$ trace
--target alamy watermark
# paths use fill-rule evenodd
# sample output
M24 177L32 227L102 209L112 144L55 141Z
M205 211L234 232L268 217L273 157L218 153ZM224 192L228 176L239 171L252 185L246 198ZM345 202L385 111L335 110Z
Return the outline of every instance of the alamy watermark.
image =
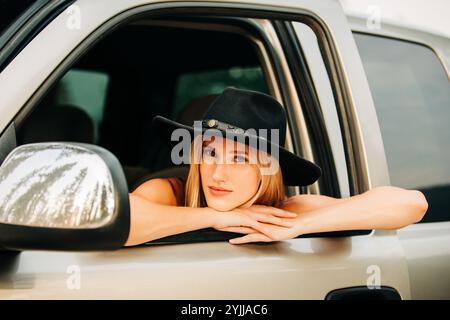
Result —
M248 158L246 162L233 163L227 156L221 163L232 164L260 164L260 171L262 175L274 175L279 169L279 129L251 129L236 131L221 131L217 129L210 129L202 130L202 121L194 121L194 144L193 148L198 152L203 152L203 142L208 141L212 141L213 137L220 136L224 138L217 141L220 151L225 141L225 150L231 150L236 141L235 149L237 153L245 153L246 149L246 145L248 145ZM182 128L178 128L172 131L171 141L179 141L172 149L171 154L171 161L176 165L185 164L198 164L202 163L211 164L217 160L206 157L202 157L198 153L196 157L191 157L190 153L192 144L192 134L186 129ZM203 138L197 140L198 135Z
M368 289L380 289L381 287L381 270L379 266L377 265L371 265L367 267L366 273L371 275L367 278L367 280L366 284Z
M366 13L367 11L368 16L366 20L366 25L369 30L377 30L381 29L381 9L379 6L375 5L369 5L367 8Z
M77 5L72 5L67 8L66 13L68 16L66 23L66 27L70 30L80 30L81 28L81 10L79 6Z
M81 286L81 270L79 266L77 265L69 265L67 268L66 273L70 274L69 275L66 281L66 285L67 289L72 290L80 290Z

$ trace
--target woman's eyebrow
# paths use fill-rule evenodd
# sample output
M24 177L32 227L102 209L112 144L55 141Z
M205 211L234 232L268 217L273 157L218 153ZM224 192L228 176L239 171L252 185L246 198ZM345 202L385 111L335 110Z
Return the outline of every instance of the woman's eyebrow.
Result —
M248 151L246 149L245 151L239 150L233 150L231 151L230 152L230 153L243 154L248 155Z
M213 141L204 141L202 145L202 147L206 147Z
M244 150L239 150L233 149L235 150L230 150L229 153L239 154L243 154L248 155L248 150L242 151ZM202 145L202 148L206 148L206 147L215 149L216 148L208 145L212 143L212 141L204 141Z

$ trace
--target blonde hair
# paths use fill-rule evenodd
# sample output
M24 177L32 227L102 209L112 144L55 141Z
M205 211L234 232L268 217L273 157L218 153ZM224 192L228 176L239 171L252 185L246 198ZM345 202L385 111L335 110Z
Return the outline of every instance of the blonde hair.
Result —
M207 205L202 186L200 176L200 162L202 154L203 143L201 135L197 135L191 144L190 159L190 167L185 188L185 200L184 205L188 207L206 207ZM267 206L280 207L286 198L285 193L281 169L279 165L276 173L272 175L260 175L260 181L258 189L254 196L238 207L243 208L247 208L254 204L267 205ZM258 166L259 169L268 165L262 163L260 159L268 156L263 152L258 150L258 160L256 164L251 164ZM272 161L278 161L273 158L268 157Z

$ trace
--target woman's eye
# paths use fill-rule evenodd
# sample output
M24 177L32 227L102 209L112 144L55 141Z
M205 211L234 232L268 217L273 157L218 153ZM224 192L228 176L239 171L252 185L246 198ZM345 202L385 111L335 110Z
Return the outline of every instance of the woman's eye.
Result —
M243 163L247 161L247 159L243 156L235 156L234 158L235 162L241 162Z
M214 158L215 154L214 149L209 148L205 148L203 151L203 154L206 156L213 156Z

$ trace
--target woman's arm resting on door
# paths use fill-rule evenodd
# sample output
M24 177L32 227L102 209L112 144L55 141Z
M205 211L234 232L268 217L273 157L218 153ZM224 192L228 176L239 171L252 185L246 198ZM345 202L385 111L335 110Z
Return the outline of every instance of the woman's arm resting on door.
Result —
M321 199L304 198L309 200L309 204L300 202L303 197L297 197L286 204L282 209L298 213L294 226L290 228L280 229L275 226L266 228L272 232L265 235L258 233L250 234L232 241L230 243L241 243L257 241L272 241L288 239L304 234L322 232L350 230L369 230L374 229L389 230L401 228L421 220L428 209L428 204L423 194L416 190L410 190L389 186L380 186L367 191L359 195L341 199L326 197L322 205L314 201Z
M130 229L129 236L124 246L130 246L139 244L161 238L167 236L194 230L211 227L213 225L212 216L214 211L209 208L200 208L180 207L153 202L137 194L129 193L130 205Z
M361 194L347 198L339 199L339 201L321 208L299 214L297 227L299 228L300 233L309 233L344 230L356 230L360 229L367 230L373 229L390 230L402 228L413 223L419 222L425 214L428 208L428 204L423 194L417 190L410 190L389 186L376 187Z
M158 178L152 179L142 184L135 190L129 194L130 206L130 231L125 246L130 246L139 244L161 238L167 236L199 229L211 227L213 224L213 218L214 212L209 208L199 208L177 207L176 197L168 180Z
M347 200L350 198L337 198L321 195L299 194L301 195L296 195L291 197L287 199L281 207L281 209L297 213L301 213L309 211L314 210L336 204Z

